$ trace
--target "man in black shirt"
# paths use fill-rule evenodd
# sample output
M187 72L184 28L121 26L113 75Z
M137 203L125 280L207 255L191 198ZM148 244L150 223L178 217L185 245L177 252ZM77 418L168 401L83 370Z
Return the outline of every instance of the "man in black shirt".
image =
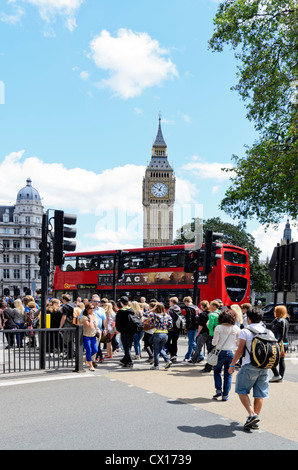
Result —
M201 351L204 344L208 343L209 337L209 331L207 327L208 320L209 314L209 301L202 301L200 305L202 310L198 317L198 330L196 336L196 348L195 352L192 357L188 362L193 363L200 362L205 359Z

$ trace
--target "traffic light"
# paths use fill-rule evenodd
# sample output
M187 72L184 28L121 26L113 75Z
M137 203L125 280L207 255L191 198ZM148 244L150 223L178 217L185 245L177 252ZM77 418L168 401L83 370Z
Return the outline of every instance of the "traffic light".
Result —
M42 260L42 245L43 245L41 241L39 244L39 251L38 255L39 259L38 264L40 267L41 270Z
M129 258L124 255L130 254L128 253L130 252L126 251L119 250L118 255L118 270L117 279L120 280L124 277L124 272L130 268L130 265Z
M223 237L223 233L216 233L211 230L206 230L205 235L204 260L203 258L203 274L209 274L212 272L212 268L216 265L218 260L221 259L222 255L215 252L223 247L222 243L219 243L218 240Z
M51 257L51 245L48 241L47 243L46 250L46 260L47 272L50 273Z
M189 251L185 251L184 272L188 273L192 273L196 272L197 268L197 266L202 266L202 264L204 253L204 249L200 249L200 250Z
M55 210L54 217L54 265L59 266L63 264L64 260L64 251L75 251L76 247L76 242L74 241L68 240L68 238L76 238L76 229L68 226L69 225L75 225L77 220L77 216L70 214L65 214L64 211Z

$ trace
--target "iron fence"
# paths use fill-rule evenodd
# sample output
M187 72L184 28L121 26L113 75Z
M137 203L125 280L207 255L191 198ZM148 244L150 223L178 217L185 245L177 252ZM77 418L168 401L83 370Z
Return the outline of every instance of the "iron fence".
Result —
M45 369L51 369L74 368L74 372L80 372L83 367L83 330L82 326L77 326L73 328L51 329L35 329L29 330L25 329L11 330L0 330L0 374L15 372L20 372L33 371Z

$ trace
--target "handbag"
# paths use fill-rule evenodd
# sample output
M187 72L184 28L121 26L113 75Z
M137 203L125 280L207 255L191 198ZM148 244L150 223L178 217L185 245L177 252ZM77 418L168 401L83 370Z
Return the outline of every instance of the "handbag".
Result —
M107 331L105 334L103 331L100 339L100 342L104 343L108 343L111 342L112 338L113 335L109 332Z
M223 347L231 333L231 331L227 336L220 349L218 349L215 347L208 353L207 358L207 363L212 366L216 366L218 362L219 353L220 353Z
M280 351L280 357L285 357L285 351L283 339L284 339L285 327L285 319L283 322L283 332L281 340L279 343Z

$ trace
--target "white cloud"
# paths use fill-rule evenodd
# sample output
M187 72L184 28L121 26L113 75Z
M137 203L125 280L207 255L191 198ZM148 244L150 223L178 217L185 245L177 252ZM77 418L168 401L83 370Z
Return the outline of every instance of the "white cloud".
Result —
M139 95L148 87L159 86L166 80L178 76L176 65L169 59L164 58L168 51L160 46L158 41L153 39L146 33L140 33L122 28L118 32L117 36L113 37L108 31L104 30L90 42L91 56L98 68L109 72L110 77L102 80L96 85L100 88L109 88L118 96L124 99L132 98Z
M180 117L181 115L182 120L183 120L188 123L192 120L191 119L190 116L184 113L179 112Z
M264 225L260 226L255 230L251 232L252 236L255 238L257 247L261 249L261 259L265 261L267 257L271 258L272 253L278 242L279 244L283 236L286 220L286 219L275 229L273 225L270 225L266 231ZM294 226L294 221L293 223L290 221L292 232L292 237L294 241L298 241L298 228Z
M4 21L12 23L16 23L24 13L23 8L20 8L20 5L29 5L33 6L37 8L42 19L48 24L54 21L57 16L62 16L65 20L65 24L67 28L72 32L76 26L76 14L84 0L9 0L8 3L13 3L16 10L16 12L14 15L0 14L0 19Z
M230 163L221 163L213 162L209 163L204 161L200 159L196 156L194 156L193 161L189 163L182 166L182 170L191 172L192 174L201 178L202 179L212 179L221 181L229 179L233 176L233 172L226 172L221 169L224 168L232 169L233 165Z
M145 167L133 165L126 165L110 169L97 173L80 168L67 169L62 163L46 163L36 157L23 158L25 150L13 152L6 156L0 166L0 203L15 203L17 193L26 183L26 178L30 177L33 185L39 192L46 207L53 207L57 209L75 209L81 213L93 213L107 208L111 210L117 208L121 210L126 210L132 207L138 212L142 211L141 197L142 189L142 179L145 171ZM8 175L14 175L13 183L7 184Z
M19 23L25 12L24 13L24 9L18 6L15 6L13 10L13 13L9 14L2 12L0 12L0 21L10 24L14 25L18 23Z
M90 76L90 74L86 71L82 71L80 74L81 79L84 80L88 80Z

